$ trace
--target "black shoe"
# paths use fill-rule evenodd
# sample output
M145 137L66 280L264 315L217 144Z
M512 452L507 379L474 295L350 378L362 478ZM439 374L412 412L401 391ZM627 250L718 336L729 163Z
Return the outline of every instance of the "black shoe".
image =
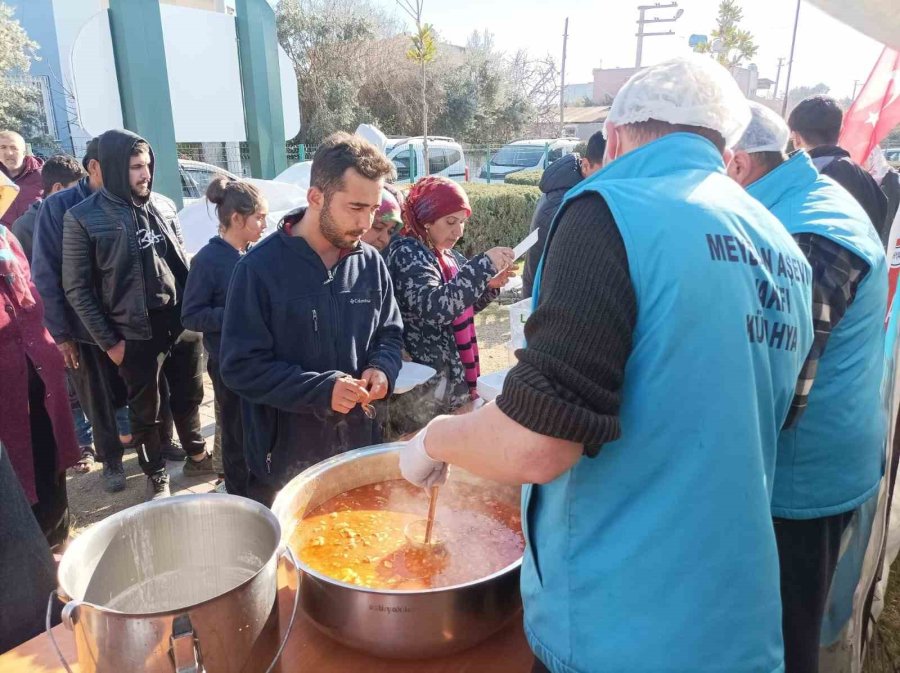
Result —
M126 479L124 469L121 461L108 461L103 464L102 478L104 490L110 493L122 492L126 487Z
M170 496L169 477L167 473L162 473L148 477L148 500L153 501L162 499Z
M196 462L193 458L189 458L185 463L183 469L184 476L202 476L207 477L218 473L213 464L212 457L209 453L204 453L202 460Z
M170 442L164 443L161 448L162 456L169 461L179 462L184 461L187 455L179 441L173 438Z

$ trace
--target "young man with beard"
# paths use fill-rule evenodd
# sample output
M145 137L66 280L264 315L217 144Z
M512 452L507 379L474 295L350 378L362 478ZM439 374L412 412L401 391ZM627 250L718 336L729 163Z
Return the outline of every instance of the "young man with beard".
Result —
M402 325L387 267L376 249L361 242L382 202L382 186L394 168L382 153L361 137L340 133L327 138L314 155L307 206L286 215L277 232L260 243L238 263L233 274L225 312L220 353L221 374L226 385L243 398L245 453L249 470L248 496L270 506L278 489L306 467L344 451L380 442L380 427L365 413L370 402L386 397L392 389L401 364Z
M200 432L199 406L203 396L201 335L184 330L181 321L181 301L189 267L173 202L151 191L155 159L147 141L125 130L110 130L99 137L99 157L104 186L64 215L62 280L67 299L98 345L118 367L127 389L131 428L141 466L147 476L153 500L169 495L169 480L159 435L160 373L164 373L170 388L170 404L176 427L190 459L185 463L184 474L210 474L215 473Z

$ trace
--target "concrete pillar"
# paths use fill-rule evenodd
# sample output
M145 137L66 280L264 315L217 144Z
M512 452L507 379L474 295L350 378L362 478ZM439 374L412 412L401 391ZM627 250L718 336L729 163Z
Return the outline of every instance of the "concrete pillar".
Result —
M176 142L159 4L159 0L110 0L109 16L124 123L126 128L144 137L153 147L155 158L154 189L174 200L179 210L182 205L182 191L178 170Z
M250 150L250 162L252 177L270 179L287 168L284 125L274 9L266 0L236 0L237 30L247 132L247 138Z

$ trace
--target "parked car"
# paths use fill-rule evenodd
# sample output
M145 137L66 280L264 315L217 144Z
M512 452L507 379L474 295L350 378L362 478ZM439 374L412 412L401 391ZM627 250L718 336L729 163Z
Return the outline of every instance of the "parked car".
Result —
M479 174L478 179L502 182L506 175L520 171L545 169L549 165L566 154L572 153L579 142L577 138L560 138L556 139L534 139L514 141L501 148L482 169Z
M447 177L460 181L468 180L468 171L462 146L452 138L437 136L428 136L429 157L427 174ZM404 138L390 138L385 149L385 154L395 165L397 172L397 182L413 182L425 176L424 145L422 137L406 137Z
M886 159L891 166L897 169L900 169L900 147L884 148L884 152Z
M185 207L204 197L207 187L216 175L223 175L232 179L239 179L236 175L218 166L198 161L179 159L179 170L182 186L182 196Z

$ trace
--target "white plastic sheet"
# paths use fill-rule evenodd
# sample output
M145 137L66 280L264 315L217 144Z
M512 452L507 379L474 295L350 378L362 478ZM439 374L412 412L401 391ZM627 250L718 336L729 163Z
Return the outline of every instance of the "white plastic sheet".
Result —
M192 256L198 252L210 239L218 234L219 225L214 206L204 198L182 209L178 214L188 254ZM307 205L306 190L290 184L275 181L250 179L247 181L258 187L268 202L270 211L267 220L267 228L263 236L271 235L278 223L285 213L298 207Z

